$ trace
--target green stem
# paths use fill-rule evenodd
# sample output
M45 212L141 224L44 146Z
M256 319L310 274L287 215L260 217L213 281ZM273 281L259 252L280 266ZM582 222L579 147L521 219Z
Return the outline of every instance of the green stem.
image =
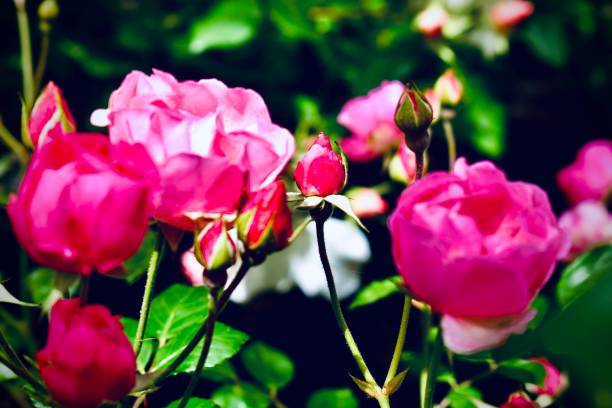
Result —
M32 55L30 33L26 4L26 0L15 0L16 9L21 51L21 59L23 83L23 96L29 113L31 109L34 101L34 86L32 62Z
M440 330L437 327L434 340L427 360L427 364L423 371L424 375L424 390L422 387L421 403L423 408L432 408L435 388L436 384L436 379L437 369L442 349L442 342Z
M422 152L415 152L416 170L416 180L421 179L424 173L424 153Z
M211 347L217 315L217 306L216 291L210 291L208 298L209 310L207 327L205 339L202 350L195 369L192 375L186 390L181 400L178 408L184 408L187 404L192 395L195 388L199 380L201 372L204 367L206 359Z
M29 155L27 151L23 145L14 137L10 131L6 128L1 119L0 120L0 139L8 148L14 152L22 166L26 166L29 161Z
M42 383L32 375L16 352L9 343L1 329L0 332L0 347L4 350L7 355L7 360L1 362L4 364L17 374L23 378L33 386L37 391L46 393L46 389Z
M306 228L311 221L313 221L312 217L307 217L293 232L290 238L289 239L289 244L293 243Z
M40 90L47 62L50 43L50 34L48 30L46 30L41 33L42 37L41 40L41 47L35 71L34 82L34 86L36 95Z
M442 122L448 149L449 171L452 171L454 163L456 159L456 140L455 135L452 124L452 119L455 115L454 111L446 109L442 111Z
M423 334L423 355L426 361L429 361L430 355L429 333L431 325L431 308L427 305L425 309L421 312L423 313L422 317L423 327L422 326ZM425 401L428 373L427 369L429 365L425 365L422 370L420 376L420 407L423 408L425 407Z
M162 254L165 248L164 240L160 232L157 232L155 240L155 245L150 257L147 271L147 275L142 302L140 312L138 324L134 340L134 349L137 357L142 347L143 338L148 320L150 305L158 271Z
M407 296L405 296L403 306L401 319L400 326L398 334L394 351L392 358L384 384L387 385L396 375L405 342L411 306L411 299Z
M379 394L376 398L381 408L389 407L389 403L388 396L384 395L370 371L360 351L344 317L337 294L334 280L326 249L324 234L324 226L325 218L315 218L317 239L320 258L325 274L330 295L331 304L337 323L354 358L366 382L372 386Z

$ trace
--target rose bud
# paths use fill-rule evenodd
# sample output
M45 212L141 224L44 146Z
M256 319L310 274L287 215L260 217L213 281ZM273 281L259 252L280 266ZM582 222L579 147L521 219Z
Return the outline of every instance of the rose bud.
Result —
M432 114L433 116L432 123L436 123L440 116L441 107L442 103L437 93L433 88L428 88L424 93L424 94L432 109Z
M580 203L574 208L562 214L559 220L559 226L569 234L571 241L571 248L567 259L570 260L574 258L578 255L596 246L607 243L612 245L612 216L604 205L600 201L588 200Z
M16 194L10 194L7 211L18 241L32 258L41 265L65 272L76 273L87 276L94 270L103 273L111 272L138 251L147 231L151 208L151 198L157 174L151 161L142 146L122 144L111 146L107 137L98 134L78 133L66 135L53 131L48 136L47 141L35 151Z
M60 89L53 82L49 82L44 89L36 101L30 116L28 126L31 143L35 148L44 142L50 130L58 126L65 132L72 132L76 130L76 124Z
M532 14L534 9L533 5L530 1L518 0L505 0L497 3L491 8L490 15L491 21L496 28L501 31L506 31L516 26Z
M448 15L444 8L436 4L432 4L417 15L416 19L416 23L419 30L425 37L439 37L442 31L442 27L443 27L448 18Z
M463 92L463 87L461 83L457 78L453 70L448 68L441 77L438 78L434 86L435 92L439 98L441 104L453 107L457 105L461 100Z
M107 308L101 305L92 305L80 307L78 299L57 300L50 312L49 332L46 346L36 354L36 359L41 376L54 400L67 408L94 408L104 401L117 401L124 397L135 385L136 364L134 351L117 316L113 316Z
M323 197L339 193L343 189L346 182L346 167L341 156L333 150L330 140L322 131L314 143L298 163L293 175L298 187L305 196L316 196Z
M557 180L561 188L571 203L576 204L582 201L590 199L597 200L604 200L612 191L612 141L606 140L596 140L588 143L582 147L578 153L576 160L571 164L563 169L558 173Z
M371 188L357 188L347 193L347 195L351 200L351 206L357 217L362 218L374 217L375 216L385 214L388 209L388 204L377 191Z
M492 345L486 343L480 348L478 339L485 341L493 337L492 330L499 330L504 338L523 329L529 316L530 304L552 274L556 261L567 253L567 236L558 226L546 193L537 186L522 182L509 182L502 171L489 162L480 162L469 166L462 157L455 164L452 173L435 172L416 182L402 193L389 220L394 262L410 291L416 299L428 303L433 310L456 320L453 329L466 328L462 344L466 344L465 336L475 335L468 348L475 350ZM468 330L475 325L482 327L478 332ZM488 331L487 335L479 335L483 330Z
M292 224L291 213L287 205L286 189L282 181L278 180L258 192L252 193L237 219L238 238L244 243L246 249L252 253L265 255L285 248L292 234Z
M528 384L527 387L529 391L539 395L546 395L554 398L559 396L564 391L567 386L567 378L553 365L544 356L539 358L531 358L530 361L539 363L543 365L546 373L543 386L539 386L534 384Z
M395 113L395 121L397 125L404 133L407 146L417 154L421 154L429 147L431 136L428 130L433 120L433 109L425 96L412 84L407 84L406 88L398 102Z
M539 408L540 406L536 403L531 400L527 395L522 392L516 392L511 394L506 402L499 407L502 408Z
M237 254L236 246L229 234L222 219L218 219L209 223L195 235L194 250L196 257L207 273L217 271L224 271L235 263Z
M416 157L414 152L407 147L405 141L402 142L397 152L392 159L389 166L389 171L391 179L410 186L416 179Z

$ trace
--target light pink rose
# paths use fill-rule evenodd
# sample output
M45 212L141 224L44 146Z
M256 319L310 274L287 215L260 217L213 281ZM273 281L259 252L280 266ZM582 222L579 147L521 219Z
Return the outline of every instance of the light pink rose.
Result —
M361 96L350 100L345 104L337 118L338 123L344 126L353 133L340 141L341 147L351 161L365 162L375 159L399 146L404 136L395 123L395 110L405 87L400 81L383 81L381 86L370 91L367 96Z
M375 190L371 188L361 187L350 191L347 195L350 199L351 208L359 218L367 218L385 214L388 209L388 204L380 194Z
M111 95L107 115L97 112L92 117L102 125L107 119L111 141L115 143L122 141L143 144L160 171L161 188L155 199L155 217L161 221L185 230L193 230L201 219L220 214L235 214L242 198L249 191L256 191L274 181L286 165L294 151L294 140L289 131L272 123L265 102L255 91L242 88L230 88L216 79L178 82L172 75L155 69L150 77L137 70L129 74L118 89Z
M589 199L600 200L604 199L608 195L612 189L612 141L606 140L596 140L588 143L583 146L578 153L576 160L571 164L560 171L557 176L558 183L572 204Z
M419 30L425 37L438 37L442 34L442 29L448 18L448 14L444 8L437 4L432 4L418 14L416 18L416 23Z
M581 253L599 244L612 243L612 216L604 205L600 201L588 200L580 203L574 208L563 213L559 219L559 226L569 234L571 241L571 248L567 259L572 259Z
M456 163L452 173L435 172L418 181L403 192L389 221L394 259L397 268L410 290L416 298L430 304L435 311L456 319L495 319L519 316L526 312L531 302L552 274L557 259L565 254L567 247L567 236L558 227L545 192L534 185L521 182L509 182L502 171L489 162L480 162L469 166L462 157Z
M522 0L503 0L496 3L490 10L490 18L492 23L498 30L505 31L509 30L517 25L530 16L534 10L534 6L530 1Z

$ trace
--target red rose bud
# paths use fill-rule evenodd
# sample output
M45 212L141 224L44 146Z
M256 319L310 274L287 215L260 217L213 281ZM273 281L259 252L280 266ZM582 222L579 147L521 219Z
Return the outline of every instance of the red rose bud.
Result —
M292 225L291 214L286 202L286 189L282 181L278 180L263 189L252 194L243 208L237 220L238 236L249 252L261 254L268 254L282 249L288 245L288 241L292 233Z
M506 31L514 27L531 15L534 9L532 2L521 0L505 0L497 3L491 8L490 17L492 24L499 30Z
M135 385L136 364L134 351L117 316L113 316L107 308L101 305L93 305L80 307L78 299L59 300L53 305L50 315L49 333L46 346L35 355L41 376L53 398L65 408L95 408L103 401L117 401L124 397Z
M461 100L463 92L463 87L461 83L457 78L453 70L451 69L447 69L442 76L439 77L434 86L434 90L442 105L452 106L456 106Z
M533 358L529 360L543 365L546 373L543 386L539 386L534 384L528 384L527 389L538 395L547 395L551 397L557 397L564 391L567 386L567 378L553 365L545 357Z
M421 154L428 148L431 138L428 129L433 120L433 111L432 107L425 96L412 84L407 84L406 88L399 101L395 113L395 121L397 125L404 133L407 146L417 154Z
M341 156L333 150L330 140L322 131L315 142L304 156L298 163L294 174L294 178L301 192L306 196L316 196L323 197L339 193L343 189L346 182L346 169L345 164Z
M432 4L421 12L420 12L416 18L416 23L419 30L425 37L440 37L444 25L448 18L448 15L444 8L436 4Z
M527 395L521 392L517 392L510 395L507 402L500 406L500 408L539 408L540 406L536 403L531 400Z
M43 143L49 131L59 125L64 133L72 132L76 130L76 124L59 87L56 86L53 82L49 82L44 89L36 101L31 114L28 125L31 143L35 148Z
M222 219L218 219L209 223L200 231L196 234L194 248L195 254L197 259L204 267L206 273L217 271L224 271L235 263L237 251L236 246L229 234Z

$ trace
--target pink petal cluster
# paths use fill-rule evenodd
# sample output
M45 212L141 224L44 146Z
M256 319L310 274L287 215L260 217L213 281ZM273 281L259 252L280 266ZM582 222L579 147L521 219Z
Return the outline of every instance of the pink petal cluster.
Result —
M604 205L599 201L587 200L580 203L575 207L563 213L559 219L559 226L569 234L571 242L571 247L568 255L568 259L572 259L576 256L598 245L608 243L612 244L612 216Z
M538 395L547 395L553 397L557 397L563 392L567 385L567 378L560 372L558 368L553 365L544 357L530 359L530 361L536 362L542 364L544 367L546 372L543 386L534 386L529 388L530 392L533 387L533 391Z
M294 178L301 192L306 196L315 196L324 197L330 195L336 194L342 190L346 181L346 172L345 165L340 155L333 150L329 137L321 133L313 144L297 165L294 174Z
M155 69L150 77L137 70L129 74L118 89L111 95L107 116L111 142L116 143L143 144L159 170L161 187L155 199L154 217L180 229L193 230L200 220L221 214L235 214L245 192L258 190L273 182L286 165L294 151L294 140L289 131L272 123L266 105L260 95L252 90L241 88L230 88L218 80L212 79L179 82L172 75ZM95 116L100 121L99 111Z
M113 316L106 307L99 305L80 307L78 299L58 300L51 309L48 339L45 347L36 354L36 360L42 377L54 400L67 408L95 408L104 400L117 401L124 397L135 385L136 359L132 346L124 333L117 316Z
M370 91L367 96L362 96L349 100L343 107L337 119L338 123L344 126L352 132L350 136L341 140L340 145L350 160L357 162L365 162L373 160L398 147L404 136L395 123L395 110L405 87L400 81L383 81L381 86Z
M603 200L612 190L612 141L606 140L596 140L588 143L581 148L574 162L560 171L557 176L557 180L561 188L571 203L576 204L582 201L590 199L597 200Z
M32 144L35 148L40 144L42 144L50 131L57 127L65 132L72 132L76 130L76 125L72 115L64 98L61 89L56 86L54 82L49 82L45 87L38 98L35 103L29 119L28 126L29 133Z
M523 0L502 0L495 4L490 11L490 18L493 25L499 30L505 31L514 27L530 16L534 10L533 4L529 1Z
M151 193L156 179L155 168L142 146L133 146L123 143L112 146L104 135L83 133L64 134L58 129L48 135L46 142L36 150L22 180L17 194L9 196L8 213L18 240L32 258L40 264L62 271L88 275L94 270L104 273L111 271L136 253L147 231L150 214Z
M517 331L516 324L525 322L518 317L525 314L531 302L552 274L556 260L567 251L567 237L558 227L545 192L534 185L521 182L509 182L503 172L489 162L479 162L469 166L462 157L456 163L452 173L436 172L417 182L403 192L389 221L395 265L416 298L430 304L434 310L460 322L467 322L472 325L485 319L497 319L496 323L505 322L504 329L509 333ZM471 344L468 350L455 350L459 352L471 352L492 346ZM454 342L446 336L447 345Z

